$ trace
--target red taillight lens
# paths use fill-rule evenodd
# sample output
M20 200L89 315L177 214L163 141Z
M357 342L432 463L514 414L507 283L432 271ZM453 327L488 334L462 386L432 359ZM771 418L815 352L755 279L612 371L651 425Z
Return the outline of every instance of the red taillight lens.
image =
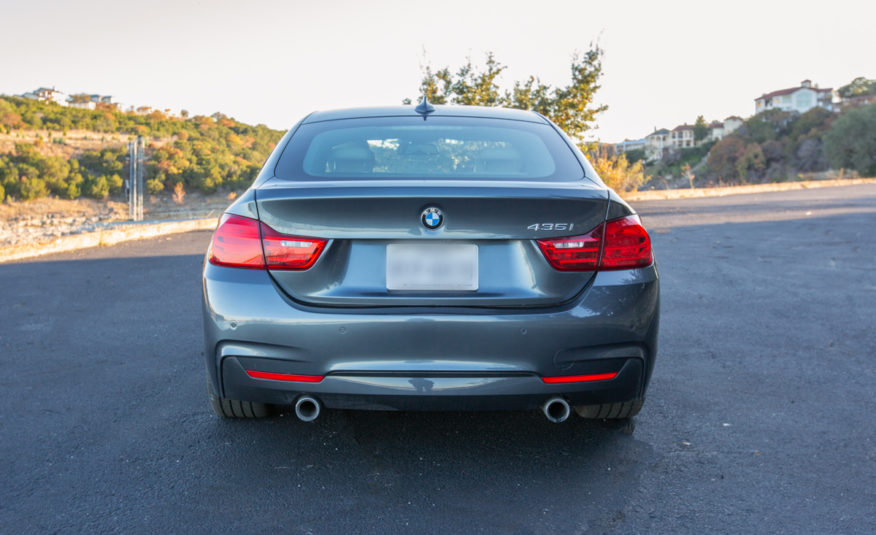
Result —
M264 268L264 262L262 249L260 241L259 222L253 219L235 215L227 214L221 219L219 225L212 238L209 261L213 264L220 266L255 269Z
M564 271L591 271L597 268L599 258L603 225L600 225L587 234L573 237L545 240L538 240L538 244L550 264L556 269Z
M606 222L605 229L604 243L600 270L617 270L644 267L650 265L653 260L650 238L637 215L633 215Z
M209 259L210 263L220 266L255 269L263 268L285 270L306 270L314 264L325 247L327 240L299 237L282 234L257 220L241 216L228 214L222 218L212 240Z
M320 255L328 240L290 236L279 233L262 222L262 240L264 247L265 258L269 269L292 270L306 270L314 264Z
M653 260L650 239L637 214L602 223L585 235L554 239L538 240L537 243L548 261L556 270L567 271L621 270L648 266Z

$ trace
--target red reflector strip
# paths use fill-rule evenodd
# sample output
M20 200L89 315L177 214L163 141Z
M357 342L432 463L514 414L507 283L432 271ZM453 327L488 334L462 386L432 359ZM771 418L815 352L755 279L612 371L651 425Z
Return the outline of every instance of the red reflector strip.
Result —
M585 382L599 381L612 379L617 376L617 372L610 373L594 374L586 375L566 376L542 377L543 382L551 384Z
M251 377L261 379L266 379L284 381L301 382L316 383L322 381L324 376L304 375L287 374L248 370L247 373Z

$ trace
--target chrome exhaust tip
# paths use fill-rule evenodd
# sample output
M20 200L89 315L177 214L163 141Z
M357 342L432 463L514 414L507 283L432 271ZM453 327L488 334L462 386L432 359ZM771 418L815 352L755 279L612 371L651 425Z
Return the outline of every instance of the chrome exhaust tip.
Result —
M554 397L545 402L542 408L542 410L545 416L550 422L557 423L562 423L569 417L571 410L567 401L559 397Z
M302 395L297 400L294 407L296 416L303 422L311 422L317 419L321 411L321 403L315 398L308 395Z

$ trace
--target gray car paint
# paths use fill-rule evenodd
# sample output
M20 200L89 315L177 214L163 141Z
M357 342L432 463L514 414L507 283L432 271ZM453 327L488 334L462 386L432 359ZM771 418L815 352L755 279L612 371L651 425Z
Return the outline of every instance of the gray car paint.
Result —
M498 407L483 401L493 399L506 408L529 407L559 393L575 403L603 403L643 398L656 356L659 315L659 281L656 265L634 270L593 273L544 272L537 283L526 285L522 279L504 281L503 290L479 296L437 295L391 296L340 291L341 271L353 275L360 259L375 270L387 242L403 239L461 239L498 244L517 251L528 270L551 269L532 240L570 234L527 231L521 222L558 213L575 221L584 232L607 218L633 214L632 209L603 184L575 145L568 143L585 168L586 178L577 183L532 183L491 181L487 184L419 181L403 182L296 182L274 179L272 169L295 127L281 141L250 188L226 212L261 219L280 232L332 239L331 244L313 269L324 263L323 273L255 271L204 265L205 351L208 373L216 391L229 398L290 404L301 392L316 393L328 406L359 408L455 408ZM571 375L609 368L623 371L624 380L546 386L536 376ZM254 363L278 372L328 376L319 384L288 383L248 378L241 370ZM521 214L513 219L514 228L471 216L471 207L499 206L503 203L521 202ZM446 230L432 235L418 225L418 210L428 204L450 206ZM413 113L409 107L311 114L305 121ZM466 109L446 112L482 116L547 121L541 116L516 110ZM342 216L351 205L369 212L371 224L357 228ZM375 273L368 283L376 290L381 276ZM501 279L498 268L481 279ZM428 390L416 386L420 378L432 385ZM349 261L341 269L331 256Z

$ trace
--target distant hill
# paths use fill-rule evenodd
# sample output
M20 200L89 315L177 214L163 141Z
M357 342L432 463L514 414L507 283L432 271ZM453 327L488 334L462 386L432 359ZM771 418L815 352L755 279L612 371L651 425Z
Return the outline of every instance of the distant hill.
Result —
M140 134L147 138L147 188L152 193L173 190L179 182L186 189L198 189L206 194L220 189L245 187L251 182L283 133L261 125L254 126L239 122L220 113L188 118L168 117L159 110L143 115L119 112L110 105L100 105L94 110L66 107L24 98L0 96L0 202L6 197L25 200L52 195L72 199L82 196L101 198L120 192L127 169L127 140Z
M771 109L750 117L736 130L717 141L710 141L693 148L671 152L658 161L648 165L644 172L652 178L648 184L652 187L679 187L727 185L783 181L798 178L823 178L833 176L872 176L876 171L876 105L862 100L863 106L847 106L838 113L815 107L804 113ZM869 96L860 90L857 98L862 99Z
M824 138L838 114L816 107L802 114L778 110L769 110L748 118L741 127L715 144L708 153L706 168L701 171L702 178L725 183L753 183L786 179L801 174L807 174L827 171L831 168L825 149Z

